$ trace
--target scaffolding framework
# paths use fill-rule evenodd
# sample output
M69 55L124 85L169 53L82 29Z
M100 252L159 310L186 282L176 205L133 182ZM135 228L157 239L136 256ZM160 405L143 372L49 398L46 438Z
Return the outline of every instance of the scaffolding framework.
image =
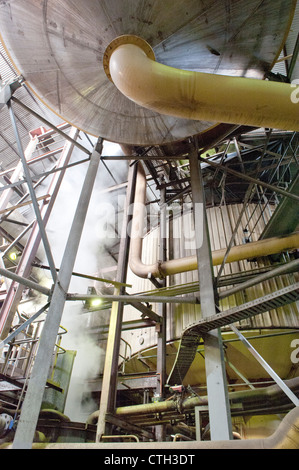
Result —
M173 200L198 202L206 206L243 200L243 214L252 201L263 208L259 217L275 203L289 199L298 205L299 196L292 184L298 173L298 133L261 132L253 136L254 146L246 133L244 139L237 140L234 127L232 134L210 144L213 148L222 146L222 150L210 156L204 155L208 149L200 149L195 141L191 152L183 155L168 155L154 148L132 149L132 154L125 156L102 156L103 139L99 138L90 152L78 142L80 131L66 124L55 126L13 96L12 91L6 104L8 108L21 162L15 168L1 174L6 177L6 186L1 187L0 212L3 221L25 204L33 207L34 220L2 252L0 274L7 279L8 286L1 312L1 346L10 345L14 352L10 353L1 377L13 381L16 362L23 360L25 380L13 385L21 392L22 405L14 441L13 448L31 448L38 419L42 400L56 348L65 301L87 301L100 297L104 302L103 309L112 307L96 435L97 444L111 434L113 424L150 439L154 436L143 428L147 425L126 423L116 416L116 398L118 387L118 366L124 305L130 304L139 311L146 325L155 325L157 332L157 366L154 387L160 400L165 398L166 322L168 304L200 303L204 310L202 328L194 344L197 348L199 341L204 338L207 372L220 368L218 373L208 384L210 422L212 440L232 439L229 407L224 368L223 347L220 332L212 321L217 315L217 300L223 276L224 260L214 280L209 262L211 254L208 239L198 252L199 285L192 286L191 292L200 294L192 297L181 297L182 293L190 292L190 286L184 286L184 291L169 293L164 279L151 278L155 295L146 292L135 295L126 294L130 235L127 230L132 216L128 210L134 199L137 162L141 162L148 171L147 188L151 196L148 205L156 204L160 209L161 236L159 259L163 262L167 257L163 224L165 220L165 209ZM86 216L98 169L109 168L109 160L126 159L130 162L128 182L108 189L117 191L121 187L127 187L127 196L124 208L123 226L117 253L117 274L113 284L115 290L113 295L72 294L69 288ZM69 162L75 146L85 157L74 164L89 163L60 267L56 267L46 232L46 226L65 173L74 163ZM20 328L10 333L12 322L25 287L35 290L45 297L44 304L38 312L22 324ZM50 130L39 127L32 133L29 146L23 150L14 111L16 105L31 113ZM52 288L43 287L32 276L32 266L38 266L37 250L41 240L52 279ZM226 319L219 315L217 327L230 324L245 309L245 315L257 315L262 311L251 304L226 313ZM6 267L8 253L19 245L23 255L12 269ZM289 292L282 292L279 298L281 305L298 300L298 283L290 287L292 298L288 297ZM40 337L38 332L28 340L27 333L41 315L47 312ZM51 169L34 174L34 164L54 157L55 161ZM42 197L37 197L36 190L46 178L51 178L48 190ZM64 143L51 151L46 139L54 141L58 135ZM157 424L156 439L163 441L163 418ZM240 223L240 217L227 247L226 257L234 243L234 237ZM290 260L282 267L282 272L296 269ZM212 182L206 194L202 182L203 176ZM20 239L30 231L26 247L20 246ZM149 306L151 302L160 303L159 311L154 313ZM18 199L8 209L8 203L18 190ZM249 282L258 283L262 274L258 273ZM39 146L44 152L36 157L32 154ZM24 338L19 346L15 339L21 332ZM259 298L260 305L274 299ZM25 365L24 355L29 352L29 358ZM199 223L194 210L195 226ZM9 360L11 373L7 377ZM241 283L239 290L246 288ZM266 182L262 176L268 174ZM39 347L35 348L38 337Z

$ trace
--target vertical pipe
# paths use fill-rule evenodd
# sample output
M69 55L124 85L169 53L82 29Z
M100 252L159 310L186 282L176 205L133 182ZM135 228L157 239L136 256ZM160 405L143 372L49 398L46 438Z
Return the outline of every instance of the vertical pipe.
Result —
M101 393L98 421L97 425L96 442L100 442L103 435L110 435L111 431L107 422L106 424L106 415L114 410L116 401L118 374L119 353L120 345L120 340L121 322L123 315L123 303L119 301L114 301L112 304L109 324L109 328L105 359ZM114 295L120 295L120 288L116 287L114 289Z
M92 153L89 165L82 188L76 211L71 228L62 260L60 270L55 284L51 302L42 333L38 350L32 371L16 432L13 444L14 449L31 449L44 391L52 359L53 353L61 319L76 257L92 192L93 187L96 177L102 149L102 142L98 142L97 146Z
M102 435L109 434L108 423L106 423L106 415L115 411L118 380L118 368L120 344L122 325L124 303L120 301L115 301L112 305L105 361L102 385L99 414L97 426L96 442L101 442ZM123 226L121 236L116 280L121 283L125 283L127 274L128 262L130 243L130 222L132 217L130 208L134 201L136 177L137 175L137 163L129 168L127 192L124 210ZM124 286L118 293L124 294Z
M207 318L216 314L214 284L212 263L205 204L204 190L200 165L198 161L198 152L194 151L190 156L190 172L196 243L196 251L198 263L198 273L200 289L200 301L202 314L203 318ZM205 351L205 363L207 386L209 405L209 413L211 437L212 440L219 440L232 439L232 429L225 374L225 367L223 353L223 348L220 330L214 330L205 335L204 339Z

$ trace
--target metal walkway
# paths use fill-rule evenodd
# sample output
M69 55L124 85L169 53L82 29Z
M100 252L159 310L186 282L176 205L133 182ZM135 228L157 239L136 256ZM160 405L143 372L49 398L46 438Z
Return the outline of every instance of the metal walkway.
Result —
M262 297L227 310L191 325L183 332L176 359L167 381L168 385L182 384L183 380L189 369L195 357L199 343L204 334L210 331L251 317L283 306L294 302L299 299L299 282Z

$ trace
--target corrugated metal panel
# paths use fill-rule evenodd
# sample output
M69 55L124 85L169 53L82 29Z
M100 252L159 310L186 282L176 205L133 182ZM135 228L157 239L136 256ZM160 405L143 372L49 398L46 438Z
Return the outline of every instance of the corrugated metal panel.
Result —
M227 247L243 206L239 204L226 206L214 207L207 210L211 246L212 251ZM240 328L299 327L299 315L298 306L294 303L286 306L277 308L251 318L243 320L235 324ZM295 273L278 277L247 289L221 301L221 310L225 310L274 292L282 288L299 281L299 275ZM183 331L201 318L200 307L195 305L175 304L170 304L167 325L167 341L181 337ZM270 217L270 212L262 206L250 204L242 217L235 239L235 244L240 246L244 241L244 227L248 228L252 241L257 241ZM174 258L181 258L195 253L190 247L186 235L194 230L192 213L185 214L184 221L179 217L174 220L174 232L176 236L173 241ZM226 264L223 272L223 276L264 268L271 264L270 259L260 259L256 261L242 261ZM135 352L140 349L139 336L143 336L144 341L142 347L150 347L156 343L156 333L154 328L146 328L142 331L123 333L123 337L128 340ZM144 238L143 247L144 262L149 264L155 262L158 258L158 232L154 230ZM136 277L130 270L128 276L128 282L134 286L130 293L144 292L155 288L150 281ZM198 281L197 271L174 275L168 278L169 285L177 286ZM139 313L131 307L126 307L125 320L132 320L140 317ZM213 269L216 276L219 270L219 265ZM153 304L153 310L158 311L158 304ZM223 287L222 290L228 289L230 287Z

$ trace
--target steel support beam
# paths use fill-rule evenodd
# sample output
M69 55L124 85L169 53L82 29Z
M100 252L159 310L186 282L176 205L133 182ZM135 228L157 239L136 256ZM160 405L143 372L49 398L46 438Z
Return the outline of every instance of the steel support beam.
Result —
M247 348L260 364L268 373L276 383L284 392L292 402L295 406L299 406L299 399L289 388L284 382L275 372L270 366L255 349L250 343L238 330L234 325L230 325L231 330L232 330Z
M8 290L7 295L1 309L0 326L0 335L2 339L8 335L12 320L18 305L21 299L23 289L22 278L28 278L30 274L35 256L41 240L41 236L38 223L35 219L33 227L19 263L17 267L16 274L21 277L18 286L17 281L12 282ZM61 171L60 173L55 173L49 183L48 189L48 193L50 196L50 202L43 202L41 209L41 214L44 225L46 225L48 221L58 193L59 189L64 177L65 171ZM73 145L67 141L57 164L59 168L65 166L69 161L71 157L73 149ZM72 126L70 133L72 140L77 138L80 132Z
M6 189L5 193L1 195L0 200L0 210L2 214L4 212L3 211L7 209L8 205L10 199L13 194L13 190L5 186L1 188L0 188L2 192ZM10 178L10 182L13 186L14 183L18 184L23 168L21 160L14 169L13 173ZM24 156L27 162L29 160L32 155L32 154L36 148L37 143L37 139L32 139L29 143L27 147L24 152ZM2 218L1 216L0 221Z
M209 409L211 440L217 440L232 439L232 428L230 411L225 373L225 367L222 340L219 328L204 335L205 355L205 363ZM200 291L200 298L202 317L206 318L216 314L213 272L207 220L203 184L200 165L198 159L197 150L190 155L190 170L193 206L195 235L196 239L196 251L198 262L198 271Z
M299 196L291 193L277 186L272 185L265 182L252 177L244 173L241 173L225 166L214 162L208 159L203 158L199 156L199 160L206 164L214 168L219 169L223 171L231 174L241 179L241 180L245 180L251 183L259 185L276 193L282 196L290 198L298 203L299 199Z
M51 292L51 290L45 287L26 278L20 276L6 269L2 268L0 268L0 275L1 275L6 278L10 279L20 284L29 288L37 291L45 295L49 296Z
M67 296L67 300L74 301L85 301L98 299L114 301L118 301L130 303L138 303L142 302L155 303L162 303L195 304L199 304L199 299L196 297L173 297L154 295L133 295L119 294L115 293L110 295L110 294L99 295L87 294L72 294L70 292Z
M52 361L53 353L66 299L66 294L69 287L73 269L77 254L85 221L87 211L96 177L102 149L102 141L98 141L97 145L92 153L91 157L70 231L63 257L60 270L54 288L50 306L43 328L37 353L24 402L22 408L13 444L13 449L31 449L42 400L44 391Z
M103 435L109 434L109 424L106 420L106 416L114 413L116 405L116 399L118 380L118 371L120 344L122 325L124 304L122 301L122 295L118 295L125 290L123 286L115 289L115 294L110 317L110 323L106 351L105 362L103 376L103 384L101 393L100 406L97 427L96 438L96 442L100 442ZM129 171L127 192L124 210L124 214L119 253L116 281L122 283L126 282L130 241L129 231L130 221L132 216L129 212L129 207L134 203L135 185L137 170L137 164L130 167Z
M4 345L10 342L30 324L36 320L39 316L47 310L50 304L51 303L47 303L46 305L42 307L39 311L34 314L19 327L15 329L12 333L8 335L9 336L2 341L1 341L0 345L0 349L4 347Z
M12 125L16 139L18 149L19 153L20 159L22 163L28 189L31 197L36 219L38 223L40 232L44 247L51 271L52 277L55 282L56 278L56 274L55 265L44 225L36 196L31 178L30 172L28 167L26 158L23 149L17 126L14 113L12 106L11 101L8 101L7 105L9 112L11 120Z
M161 322L156 325L157 333L157 371L158 377L156 391L156 395L161 399L165 398L166 369L166 331L167 325L166 321L167 311L167 303L161 303L158 310L161 317ZM160 192L160 235L159 258L162 262L167 260L167 217L166 194L166 189L162 188ZM161 425L156 428L156 439L161 442L165 440L165 426ZM161 288L166 287L166 279L164 278L161 283Z
M90 155L91 152L75 140L73 139L67 134L62 131L60 127L55 126L43 117L37 113L27 106L21 101L14 96L10 97L13 101L19 105L28 112L34 116L46 125L52 129L78 148L83 152L89 155Z
M267 272L258 275L227 290L223 291L218 294L220 300L255 285L273 278L273 277L282 275L287 273L294 272L299 269L299 258L274 268Z

